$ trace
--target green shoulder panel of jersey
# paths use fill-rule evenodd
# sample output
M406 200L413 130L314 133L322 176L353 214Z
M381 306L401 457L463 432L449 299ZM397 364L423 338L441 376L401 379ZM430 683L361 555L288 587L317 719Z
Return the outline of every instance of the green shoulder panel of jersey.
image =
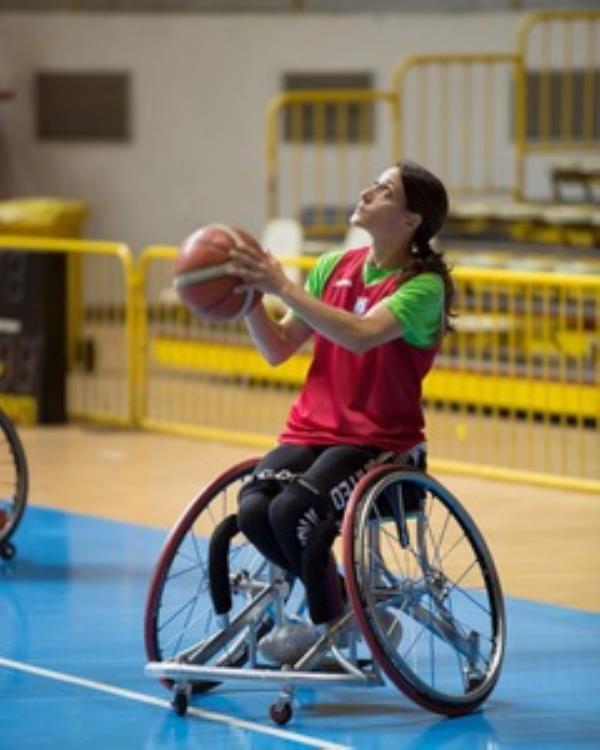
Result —
M444 294L444 285L441 276L435 273L423 273L414 277L400 287L384 301L401 325L404 339L410 344L423 348L433 345L438 336L443 316ZM317 298L321 298L328 279L345 251L337 250L322 254L307 276L305 288L308 293ZM296 317L301 318L297 313L293 312Z
M316 298L321 298L328 279L338 262L344 253L344 250L336 250L324 254L320 256L311 270L308 275L305 284L306 291Z
M327 281L339 260L344 253L344 250L337 250L325 253L318 258L314 266L310 269L305 282L305 289L310 295L319 299L321 298ZM300 315L288 307L294 317L302 319Z
M444 283L442 277L436 273L421 273L400 286L396 291L383 301L399 322L406 342L420 348L432 346L438 337L443 318L444 296Z

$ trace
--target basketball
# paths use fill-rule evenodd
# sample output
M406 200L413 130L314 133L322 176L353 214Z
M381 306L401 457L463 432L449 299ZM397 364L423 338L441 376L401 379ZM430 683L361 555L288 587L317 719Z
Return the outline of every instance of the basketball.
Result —
M173 274L174 287L185 306L198 318L209 321L229 321L243 317L250 309L259 295L256 291L249 290L244 293L234 293L234 288L242 281L239 277L229 275L227 271L230 263L229 252L237 243L261 248L252 236L242 230L221 224L211 224L200 228L187 237L183 242L174 263Z

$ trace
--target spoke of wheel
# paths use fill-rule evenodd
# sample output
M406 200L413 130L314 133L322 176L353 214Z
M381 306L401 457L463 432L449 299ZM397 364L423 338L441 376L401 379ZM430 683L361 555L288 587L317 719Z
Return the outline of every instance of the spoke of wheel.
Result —
M436 542L430 520L433 515L433 511L426 516L426 523L428 534L430 538L434 553L437 553L437 559L439 559L439 551L443 545L448 526L452 516L448 508L445 505L443 506L446 511L446 516L441 531L439 541ZM433 494L430 503L430 507L434 508Z
M400 573L404 572L405 578L411 578L411 567L409 563L402 564L396 556L395 549L401 546L397 535L397 531L392 532L386 529L384 525L379 525L380 533L388 539ZM408 547L403 550L404 556L410 560L410 555L419 568L419 557L417 552L414 548L411 542Z
M435 686L435 640L433 634L429 631L430 655L430 662L431 684L433 686ZM429 599L429 615L433 620L432 603L431 596Z
M491 617L492 614L491 609L487 608L468 593L468 590L458 584L467 573L468 569L456 583L449 578L445 579L453 584L448 591L448 596L452 591L456 591L461 594L470 601L473 605L477 607L486 614ZM486 593L486 599L487 597L487 590L482 587L482 591ZM476 561L469 567L472 568Z
M397 554L396 549L399 545L399 541L395 533L391 532L386 529L384 524L381 523L381 518L378 511L376 511L379 518L380 523L378 524L378 528L383 539L389 541L389 547L396 567L400 574L403 572L403 566ZM406 571L406 575L408 575L408 571Z
M419 623L420 627L419 631L406 651L404 651L402 657L405 661L420 639L425 632L428 632L427 628ZM417 622L417 621L413 619L413 622Z
M179 569L175 572L168 575L165 581L169 582L200 569L201 570L205 570L201 562L194 562L194 564L188 566L187 568ZM192 558L183 557L191 562ZM183 556L178 554L178 557Z
M165 620L161 622L157 629L160 632L164 631L168 627L169 627L174 620L187 609L194 606L195 602L194 597L190 597L185 603L174 612ZM179 636L177 635L172 637L172 639L165 644L165 646L170 644L174 640ZM161 607L162 610L162 604Z

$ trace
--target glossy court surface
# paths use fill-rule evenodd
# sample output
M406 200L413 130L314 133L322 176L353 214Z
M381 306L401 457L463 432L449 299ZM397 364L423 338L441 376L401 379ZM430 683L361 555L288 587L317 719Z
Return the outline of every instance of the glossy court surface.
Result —
M57 497L54 508L36 503L36 482L32 484L32 502L14 539L18 549L16 559L0 565L0 706L1 748L80 748L282 748L286 747L409 748L597 748L600 742L600 615L593 603L586 609L539 603L515 596L507 596L508 644L505 667L498 686L481 711L464 718L448 720L417 708L392 687L367 689L300 689L292 723L281 729L268 719L268 708L277 693L271 685L222 686L196 700L186 719L179 718L170 710L167 690L144 675L143 625L144 603L150 574L167 529L81 514ZM115 480L117 469L103 472L104 480L90 477L94 492L110 494L112 503L127 505L127 495ZM92 489L84 484L67 489L68 471L62 475L66 497L79 491L82 498ZM37 489L44 505L52 505L46 494L53 490L39 481ZM33 464L40 468L33 440L27 435ZM224 460L234 463L233 453ZM589 498L590 508L598 499Z

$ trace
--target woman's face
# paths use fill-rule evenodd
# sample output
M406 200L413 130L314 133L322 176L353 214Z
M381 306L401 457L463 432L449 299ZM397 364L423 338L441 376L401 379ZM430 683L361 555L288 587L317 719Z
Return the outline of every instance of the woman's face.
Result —
M376 179L374 183L362 191L356 207L350 219L351 224L362 227L370 233L375 240L394 240L400 242L412 236L419 223L419 217L408 210L406 206L406 198L400 173L398 168L394 166L387 169Z

